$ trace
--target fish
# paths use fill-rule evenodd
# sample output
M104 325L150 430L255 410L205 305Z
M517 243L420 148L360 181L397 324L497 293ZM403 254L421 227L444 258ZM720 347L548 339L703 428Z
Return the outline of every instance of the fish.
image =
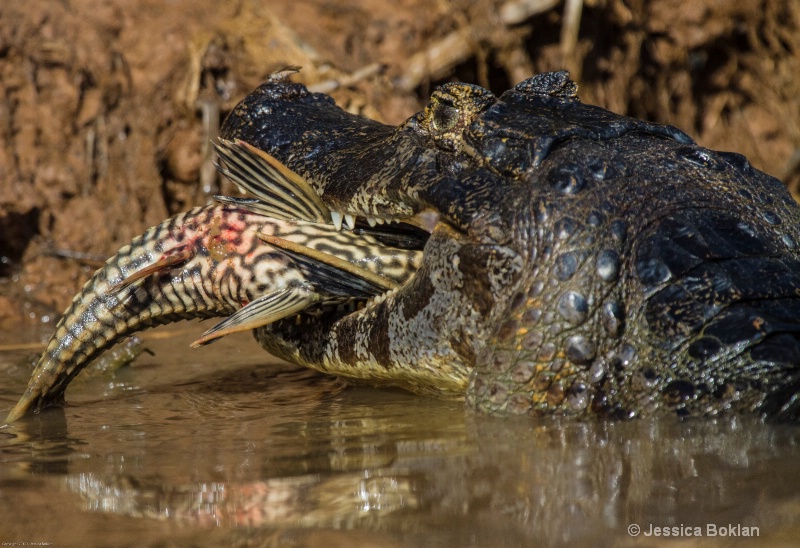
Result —
M326 306L353 306L401 287L420 266L424 237L410 244L405 234L401 244L390 231L357 226L348 218L346 230L305 180L269 155L244 142L220 140L216 145L220 160L217 168L249 195L240 197L215 196L213 203L181 213L149 229L122 248L94 273L66 310L36 366L25 393L4 422L16 421L31 409L61 403L68 383L91 361L124 337L149 327L190 318L226 317L192 342L192 347L203 346L235 332L250 330L303 313L317 313Z

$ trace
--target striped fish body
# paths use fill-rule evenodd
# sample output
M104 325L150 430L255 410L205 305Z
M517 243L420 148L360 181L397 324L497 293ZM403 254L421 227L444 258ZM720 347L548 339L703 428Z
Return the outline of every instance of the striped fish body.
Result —
M216 204L192 209L151 228L118 251L86 284L67 309L35 370L25 394L6 420L10 422L22 416L29 408L60 400L69 381L90 361L123 337L148 327L189 318L233 315L200 338L195 345L204 344L231 332L254 328L300 312L309 307L358 299L365 300L407 280L418 266L422 253L386 246L368 235L338 230L330 224L273 218L249 209L227 204ZM317 263L313 258L282 249L290 244L354 265L356 275ZM359 276L359 272L374 274L372 283ZM265 239L282 243L280 248L266 243Z

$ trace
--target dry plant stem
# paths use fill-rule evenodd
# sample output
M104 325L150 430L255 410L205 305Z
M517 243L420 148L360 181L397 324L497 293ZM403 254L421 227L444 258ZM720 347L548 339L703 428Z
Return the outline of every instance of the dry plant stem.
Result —
M468 35L468 29L460 29L449 34L440 40L434 43L427 49L413 55L403 71L403 75L395 81L395 87L403 91L413 91L425 78L435 78L443 75L454 66L469 57L472 51Z
M800 149L796 149L791 156L787 162L781 174L780 178L785 184L791 178L800 172Z
M94 254L63 249L52 249L44 252L45 255L56 257L63 259L69 259L77 261L81 264L96 268L100 268L105 262L106 257Z
M381 63L372 63L355 71L348 75L344 75L338 78L330 79L308 86L309 91L320 93L329 93L337 89L344 87L349 87L383 72L385 65Z
M507 49L498 53L498 60L504 69L510 82L520 82L530 77L535 71L533 63L520 38L517 42Z
M413 55L407 64L401 75L395 82L395 87L403 91L411 91L427 78L435 78L443 76L454 66L470 57L473 52L473 42L470 38L470 28L463 28L452 32L440 40L435 42L428 48ZM513 25L524 21L534 15L547 11L558 4L558 0L512 0L503 4L499 10L499 19L506 25Z
M513 25L521 23L533 15L544 12L556 6L560 0L511 0L503 4L499 10L500 20L507 25Z
M39 352L45 349L47 344L43 343L20 343L18 344L8 344L0 345L0 352L8 352L28 350L35 350Z
M779 177L782 182L788 187L796 200L800 194L800 189L797 181L793 180L800 172L800 149L795 149L795 150L786 163Z
M219 193L217 169L214 164L215 158L215 152L212 145L212 140L216 138L219 134L220 116L220 106L218 98L209 98L203 97L197 100L202 113L203 133L202 153L203 159L200 171L200 183L199 188L206 198Z
M561 32L561 47L563 56L565 61L569 61L574 52L578 37L583 4L583 0L566 0L564 8L563 20Z

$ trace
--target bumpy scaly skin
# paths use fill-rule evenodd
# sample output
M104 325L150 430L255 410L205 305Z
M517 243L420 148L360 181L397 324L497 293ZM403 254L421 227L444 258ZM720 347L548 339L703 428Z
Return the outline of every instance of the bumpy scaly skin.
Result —
M273 353L320 370L445 395L466 394L469 405L488 412L586 414L628 417L669 412L684 416L745 412L796 421L800 412L800 210L777 180L751 167L743 156L706 150L676 129L627 118L579 102L566 73L549 73L527 80L498 98L476 86L452 83L436 91L427 109L396 128L345 113L325 95L311 94L301 85L278 81L267 83L244 100L224 123L223 137L244 139L276 157L310 181L331 209L357 215L406 218L425 211L439 216L419 271L405 287L385 300L345 316L330 314L299 327L287 320L258 330L257 339Z
M264 294L285 288L307 286L314 291L318 279L297 267L285 254L261 241L259 234L274 236L320 251L332 254L398 283L406 281L416 268L419 252L389 248L371 237L338 231L331 226L308 222L274 219L233 206L209 205L180 214L150 229L123 248L95 273L65 312L46 350L40 358L25 394L9 416L6 422L14 421L31 407L61 400L67 384L90 361L123 337L145 328L189 318L221 316L231 314ZM125 286L122 282L159 261L171 263ZM321 288L319 302L342 302L333 295Z

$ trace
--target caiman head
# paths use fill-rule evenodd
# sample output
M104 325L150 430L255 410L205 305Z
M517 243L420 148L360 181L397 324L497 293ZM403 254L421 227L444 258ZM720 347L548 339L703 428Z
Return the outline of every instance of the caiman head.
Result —
M236 107L222 128L223 138L242 139L273 156L307 180L334 214L375 223L399 222L430 231L420 268L406 284L349 314L332 313L302 322L282 321L258 329L256 336L264 347L288 360L347 377L404 386L416 392L466 396L469 405L488 412L586 414L628 417L666 412L702 416L741 410L791 420L797 419L800 354L800 263L796 243L800 240L798 208L778 181L754 169L741 155L705 150L677 129L620 116L578 101L575 84L562 72L537 75L498 97L476 85L448 84L435 91L427 108L396 128L344 112L328 97L280 79L263 85Z

